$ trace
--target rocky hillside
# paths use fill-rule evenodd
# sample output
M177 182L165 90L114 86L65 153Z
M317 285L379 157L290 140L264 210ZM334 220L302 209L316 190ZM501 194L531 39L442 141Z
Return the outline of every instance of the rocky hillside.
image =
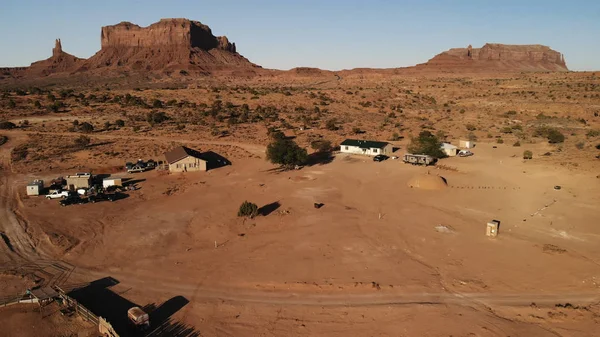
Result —
M437 55L426 63L416 66L419 68L429 68L433 70L464 70L468 69L486 71L484 70L516 71L568 71L564 57L562 54L546 46L540 45L515 45L493 44L488 43L481 48L474 48L470 45L466 48L454 48Z

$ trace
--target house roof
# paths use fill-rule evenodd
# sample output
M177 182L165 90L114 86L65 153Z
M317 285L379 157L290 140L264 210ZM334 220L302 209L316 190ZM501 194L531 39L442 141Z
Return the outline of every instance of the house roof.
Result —
M166 161L170 164L174 163L183 159L190 156L203 160L205 160L200 152L193 149L188 148L184 146L179 146L165 153Z
M442 143L441 147L439 148L444 149L457 149L458 147L449 143Z
M389 144L388 142L373 141L365 140L346 139L339 145L346 146L356 146L362 148L376 148L380 149L383 148Z

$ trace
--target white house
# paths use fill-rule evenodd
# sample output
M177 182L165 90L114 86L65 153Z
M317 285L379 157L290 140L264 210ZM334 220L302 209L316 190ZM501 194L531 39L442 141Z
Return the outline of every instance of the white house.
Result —
M361 140L347 139L340 144L340 149L342 153L360 154L369 155L373 156L381 154L386 155L391 155L393 151L393 145L387 142Z
M441 147L439 148L448 156L456 156L459 150L458 151L458 147L448 143L442 143Z
M475 145L473 141L467 140L460 140L459 143L459 147L462 148L469 149L474 147Z

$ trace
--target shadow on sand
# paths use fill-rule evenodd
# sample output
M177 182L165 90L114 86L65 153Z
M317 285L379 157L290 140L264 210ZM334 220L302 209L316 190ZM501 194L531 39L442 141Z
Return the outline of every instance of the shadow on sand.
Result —
M164 336L197 337L201 334L193 328L182 323L174 321L171 317L190 302L182 296L176 296L166 301L158 306L154 303L143 306L134 303L114 292L109 288L119 283L116 279L109 277L94 281L85 287L74 290L67 294L76 300L87 308L96 315L104 318L112 325L115 330L121 337L132 336ZM137 306L142 307L149 315L151 324L151 328L144 332L140 332L130 322L127 315L127 311L131 308Z

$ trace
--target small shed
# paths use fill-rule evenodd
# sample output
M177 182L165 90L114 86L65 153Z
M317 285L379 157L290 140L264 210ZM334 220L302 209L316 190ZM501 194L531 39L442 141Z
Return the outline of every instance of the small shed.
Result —
M43 193L44 185L43 180L34 180L34 181L28 184L27 187L26 191L28 196L37 196Z
M496 220L491 220L493 221L488 222L486 228L486 235L490 237L496 237L498 234L499 229L500 225L500 221Z
M474 147L475 145L476 144L472 141L468 140L460 140L459 143L459 147L463 149L470 149Z
M458 151L458 147L449 143L442 143L441 147L440 148L446 155L451 157L456 156L459 150Z
M108 178L103 179L103 187L106 188L113 186L122 186L122 178L110 177Z
M91 174L89 173L75 173L77 174L73 175L66 176L66 180L68 188L71 189L87 188L91 187Z

